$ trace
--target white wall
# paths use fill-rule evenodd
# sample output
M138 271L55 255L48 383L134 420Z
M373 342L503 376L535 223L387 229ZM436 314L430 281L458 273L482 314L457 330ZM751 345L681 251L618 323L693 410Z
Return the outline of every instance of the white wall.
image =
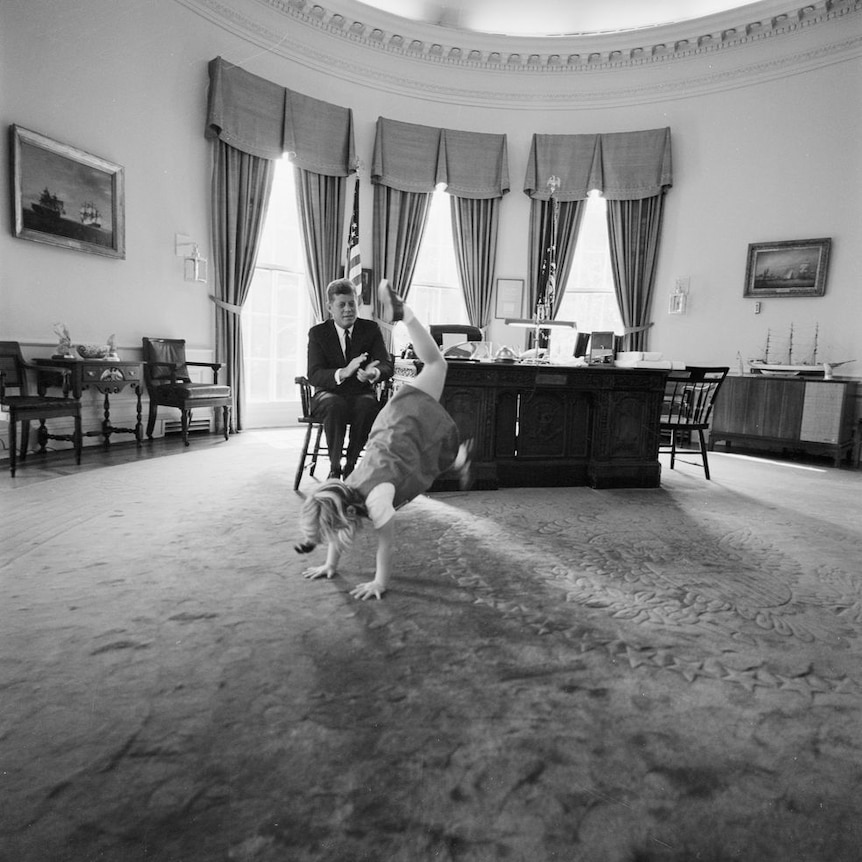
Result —
M209 148L202 135L206 101L205 45L193 47L194 17L174 3L143 3L96 0L72 4L17 0L3 5L0 33L0 120L5 126L14 123L125 167L126 259L119 260L12 238L11 207L4 207L0 247L0 332L5 339L52 342L52 323L66 321L74 341L99 343L115 332L119 348L140 348L141 335L185 337L191 346L212 347L214 317L206 286L183 281L182 259L175 257L174 233L189 234L201 243L202 254L209 256L208 218ZM0 181L0 198L10 200L9 178L5 170Z
M767 330L818 320L825 359L859 359L852 373L862 376L862 296L857 268L862 242L862 204L858 144L862 136L862 58L843 54L831 65L812 64L795 74L691 94L670 87L669 95L629 104L578 99L579 80L554 79L553 87L572 86L569 100L496 100L487 96L491 87L533 87L529 78L476 72L477 103L461 98L447 102L439 85L457 80L453 70L381 54L378 65L389 75L404 65L404 81L424 75L432 86L417 92L389 87L384 74L363 81L361 73L325 69L305 56L288 57L197 14L192 4L94 0L69 5L40 0L4 2L0 32L0 122L16 123L125 166L127 259L120 261L12 238L9 206L5 208L0 235L0 337L51 344L53 322L66 321L75 340L96 342L115 332L120 348L138 348L141 335L182 336L195 348L212 347L214 314L207 286L183 282L181 260L174 256L174 233L191 234L211 259L208 213L210 147L204 136L208 61L217 55L290 88L354 109L358 156L369 165L377 116L437 126L507 133L512 191L504 200L497 276L525 277L528 200L521 192L531 133L590 133L671 126L675 185L668 195L650 347L691 363L736 364L737 351L747 358L759 354ZM826 297L764 300L760 316L742 294L748 243L827 236L834 240ZM677 276L691 277L690 313L674 318L666 314L667 295ZM661 69L661 74L692 75L699 60ZM330 40L326 35L300 33L290 24L284 38ZM370 218L362 219L363 253L370 255ZM331 48L349 59L363 50L347 43ZM362 188L363 212L371 212L371 191L366 178ZM2 173L0 196L9 199L8 175ZM548 88L547 80L535 75L535 88ZM497 323L490 336L503 340ZM723 56L702 62L728 62Z

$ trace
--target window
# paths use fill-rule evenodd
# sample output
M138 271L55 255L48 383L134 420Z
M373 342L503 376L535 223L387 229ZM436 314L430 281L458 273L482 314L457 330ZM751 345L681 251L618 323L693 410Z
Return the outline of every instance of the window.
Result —
M308 292L293 170L290 160L282 159L277 165L254 275L242 316L247 400L246 427L291 424L295 423L298 394L294 378L307 372L307 332L313 321ZM410 305L424 323L467 323L467 314L457 273L448 196L445 192L434 192L409 298ZM393 351L398 354L409 341L405 326L397 324L393 334Z
M594 190L587 200L575 251L573 263L557 316L558 320L575 320L578 332L611 331L622 334L624 328L615 295L611 265L610 247L606 220L607 202Z
M265 217L263 233L252 282L242 316L247 400L247 423L249 427L293 423L296 417L295 406L298 396L294 378L306 373L307 332L311 324L312 314L307 288L303 250L292 165L286 158L277 163L269 207ZM283 415L290 404L289 416Z
M409 303L419 319L426 324L450 323L467 324L468 319L457 269L451 219L450 196L443 191L436 191L433 195L429 213L408 298ZM393 332L393 350L397 355L410 340L403 324L397 324Z

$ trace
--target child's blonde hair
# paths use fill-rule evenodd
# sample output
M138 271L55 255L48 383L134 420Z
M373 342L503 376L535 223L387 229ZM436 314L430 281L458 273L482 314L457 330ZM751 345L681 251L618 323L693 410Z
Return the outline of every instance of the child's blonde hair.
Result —
M305 543L296 546L296 550L301 553L307 553L322 541L338 544L343 548L349 545L362 525L362 518L367 516L364 499L358 490L338 480L330 480L320 484L305 500L300 509L299 526L306 539Z

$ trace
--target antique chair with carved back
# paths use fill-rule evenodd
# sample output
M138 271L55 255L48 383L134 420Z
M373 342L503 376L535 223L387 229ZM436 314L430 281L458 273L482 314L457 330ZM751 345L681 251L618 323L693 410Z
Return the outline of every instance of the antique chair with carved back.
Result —
M30 422L39 420L37 436L41 453L45 453L48 439L69 441L73 443L77 465L81 463L82 438L80 401L75 397L51 396L44 394L45 382L62 384L65 371L56 369L46 370L28 362L24 358L18 342L2 341L0 345L0 409L9 416L9 455L11 476L15 476L19 456L18 452L17 425L21 422L20 458L22 462L26 459L29 442ZM47 419L69 417L73 419L73 433L49 433L45 424ZM10 389L17 390L17 394L9 393ZM34 392L33 381L37 381Z

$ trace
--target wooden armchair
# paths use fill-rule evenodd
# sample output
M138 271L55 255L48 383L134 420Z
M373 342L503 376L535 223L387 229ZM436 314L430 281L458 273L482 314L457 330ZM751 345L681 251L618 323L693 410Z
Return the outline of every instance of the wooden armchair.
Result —
M30 421L39 420L38 439L41 454L45 452L48 439L71 441L74 445L76 464L80 464L82 447L81 410L80 402L77 398L45 395L42 380L51 376L61 383L63 375L68 375L68 371L56 369L46 370L25 361L18 342L2 341L0 345L0 409L9 416L9 454L11 475L15 477L17 462L17 423L21 423L20 459L23 463L26 458L29 441ZM46 418L72 417L74 421L74 430L72 434L50 434L45 426ZM37 391L33 393L28 372L37 380ZM19 394L9 394L8 389L17 389Z
M722 383L729 371L729 367L696 367L690 366L683 370L672 371L667 379L660 423L661 432L669 436L669 442L660 446L660 451L670 453L670 468L674 470L675 460L685 460L679 458L678 435L690 436L692 432L697 432L699 443L699 452L706 479L710 480L710 475L704 431L708 429L713 406ZM697 454L698 450L687 449L682 451ZM697 464L696 462L684 461L684 463Z
M222 363L194 362L186 360L185 339L144 338L142 340L144 364L144 380L149 399L149 412L146 433L152 439L159 406L175 408L181 412L182 439L185 445L189 445L188 432L192 411L197 409L222 407L224 440L229 440L232 394L230 386L218 384L218 373ZM213 383L197 383L190 380L188 367L209 367L213 373Z
M302 477L303 472L308 468L309 475L313 477L318 461L322 457L328 458L329 453L323 433L323 424L319 419L312 416L312 405L313 387L305 376L295 377L295 382L299 388L300 392L302 415L297 419L301 424L306 426L306 432L298 465L295 473L294 490L298 490ZM392 379L388 378L376 385L376 393L382 409L392 392ZM312 435L315 439L312 445Z

